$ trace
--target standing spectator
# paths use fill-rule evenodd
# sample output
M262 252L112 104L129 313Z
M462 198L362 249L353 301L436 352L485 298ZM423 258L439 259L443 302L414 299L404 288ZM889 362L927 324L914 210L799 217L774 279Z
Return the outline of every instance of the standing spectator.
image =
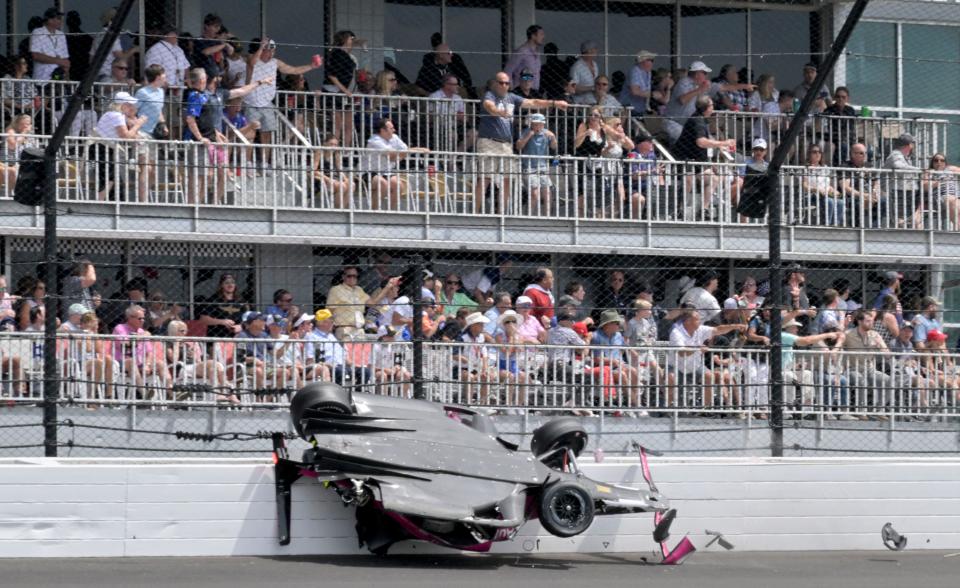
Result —
M428 62L424 61L418 73L416 81L416 85L429 94L441 89L443 83L443 79L448 75L452 75L452 65L453 53L447 44L441 43L435 47L432 55L432 59Z
M901 287L901 281L903 278L903 274L897 271L886 271L883 275L883 287L873 301L872 308L879 311L885 304L885 300L887 296L892 296L896 304L896 311L898 322L903 323L902 305L900 305L898 296L900 295Z
M848 150L850 153L850 159L854 159L853 148L857 146L852 144L858 140L858 129L853 118L857 116L857 112L849 105L850 93L847 87L839 86L834 93L834 103L827 107L822 113L826 118L825 140L832 146L832 156L828 160L838 165L847 158Z
M627 154L626 171L626 190L630 195L630 208L628 216L632 219L641 219L648 198L656 195L657 188L665 183L663 165L659 164L652 136L642 131L634 140L635 148Z
M915 345L918 350L926 350L928 334L932 331L942 331L942 323L937 319L940 306L939 300L931 296L926 296L921 300L920 311L913 319L913 340Z
M576 83L576 97L575 102L579 104L588 104L595 89L595 82L600 73L596 59L599 53L599 45L594 41L584 41L580 47L580 57L570 68L569 75L571 80Z
M338 338L343 339L361 333L364 324L365 309L371 297L358 285L359 275L359 268L355 266L344 266L339 274L341 281L328 292L326 306L332 313L334 332Z
M628 79L619 97L620 102L625 106L632 106L632 117L642 118L648 112L652 90L652 75L654 60L658 55L646 50L641 50L635 57L636 64L631 68Z
M776 80L772 74L762 74L757 82L756 90L750 95L747 106L750 112L766 115L776 115L778 119L780 112L779 105L779 92L776 88ZM758 116L753 119L752 137L756 138L760 137L768 141L772 140L771 131L771 121L769 116Z
M198 302L196 314L198 319L207 329L206 336L226 338L231 337L240 332L243 314L250 306L239 296L235 275L230 273L223 273L220 277L217 289L209 298L201 298Z
M816 63L809 62L804 65L802 75L802 82L792 90L797 100L802 101L806 95L812 88L818 72L818 67ZM830 90L825 82L820 89L814 102L813 108L815 113L821 113L833 103L830 97Z
M85 313L95 311L92 296L92 288L97 280L97 276L94 264L88 258L82 258L77 261L70 275L63 284L63 308L71 307L76 304L82 305Z
M532 283L526 286L523 292L523 295L530 298L533 304L533 308L532 313L534 317L540 320L544 328L549 328L552 319L554 315L555 301L552 291L554 283L554 274L549 268L541 267L536 269Z
M606 136L602 113L598 107L594 106L589 109L587 118L578 125L574 138L574 154L579 158L577 171L580 196L579 209L585 213L590 213L600 208L604 181L604 163L601 158L608 141Z
M233 51L225 57L222 68L224 73L223 87L230 89L244 85L247 71L248 55L243 52L243 47L239 39L234 36L229 36L226 41L231 45Z
M823 291L822 298L822 304L818 314L812 326L811 330L816 333L826 332L830 329L836 329L845 330L847 320L845 311L839 306L842 301L838 292L835 289L829 288Z
M82 81L87 71L93 43L93 36L84 32L81 28L82 23L79 13L74 10L67 12L65 21L68 52L71 65L69 79L73 81Z
M561 99L572 102L572 95L566 96L565 88L571 81L569 74L572 62L559 58L557 45L551 42L544 45L543 50L543 56L545 60L542 64L540 72L541 83L540 88L548 99Z
M495 287L501 282L506 271L512 266L513 258L509 253L499 253L496 257L496 265L492 267L485 267L478 269L463 276L464 288L476 301L482 302L487 306L493 305L494 301L490 299L494 292Z
M488 212L485 206L486 191L491 181L491 175L502 176L502 188L500 196L500 208L505 212L508 195L510 194L510 176L519 172L513 161L513 119L519 108L543 109L552 107L564 110L567 106L566 102L553 100L525 99L509 92L510 78L505 72L498 72L489 85L481 105L482 110L478 125L477 154L492 156L481 158L481 179L477 181L474 206L474 212Z
M675 84L672 72L666 68L659 68L653 72L652 81L652 89L651 96L649 100L649 111L653 114L659 116L663 116L665 112L666 106L671 100L673 88Z
M97 83L109 84L115 87L124 87L132 92L137 82L130 76L131 70L130 62L125 58L114 58L109 66L109 73L97 78Z
M146 67L144 74L146 85L137 90L135 97L137 101L137 116L146 116L146 121L141 128L142 133L146 134L148 138L164 139L169 137L169 130L166 126L166 122L163 112L165 101L165 89L167 85L166 73L163 67L157 64L152 64Z
M114 40L107 57L101 65L98 74L98 81L110 81L111 75L111 62L114 66L119 61L125 65L129 63L132 56L139 51L138 45L131 45L129 49L124 50L118 35ZM88 56L92 59L100 45L106 38L109 27L111 23L116 16L117 8L109 8L102 13L100 21L103 28L102 32L97 35L95 41L91 45Z
M166 73L167 83L170 88L180 88L184 86L190 66L184 51L177 45L177 28L172 25L166 25L160 29L162 38L148 49L145 55L144 62L147 66L155 64L161 66Z
M54 74L60 69L62 79L68 79L71 65L66 37L61 30L63 13L52 7L45 10L43 17L43 25L31 31L29 48L33 63L33 80L54 80Z
M882 301L880 308L874 310L874 327L876 331L887 346L889 348L893 341L898 337L901 323L897 317L896 310L898 305L897 298L891 294L885 296Z
M902 133L893 142L893 149L885 159L883 167L896 172L889 177L895 188L894 193L897 200L893 205L895 213L906 215L908 211L912 211L912 219L914 227L921 224L923 207L918 190L918 179L922 170L908 161L915 147L915 139L908 133ZM897 219L897 226L906 226L907 218Z
M533 23L526 30L526 42L513 52L504 70L510 77L514 86L520 86L524 71L530 74L532 83L531 87L539 92L541 88L541 48L545 44L546 33L542 26Z
M516 144L517 151L522 155L529 157L522 159L522 167L528 190L528 205L531 214L549 216L550 212L551 194L553 183L550 177L550 163L548 156L558 150L557 136L545 128L546 118L542 113L534 113L529 118L529 126L523 130Z
M255 38L250 42L244 86L259 80L276 80L278 72L287 75L303 75L321 66L323 61L297 66L289 65L276 57L276 43L268 38ZM260 123L259 129L260 143L268 146L272 144L273 134L278 129L277 108L274 102L277 90L275 83L264 83L258 85L250 92L244 96L244 111L248 121ZM272 175L271 164L271 148L265 147L261 151L260 165L263 175L268 176Z
M193 40L193 49L191 61L194 67L212 71L214 67L222 71L225 65L225 58L224 54L228 55L233 52L233 46L227 42L221 18L217 14L209 13L204 16L201 37Z
M810 320L816 316L816 307L810 305L805 284L805 276L802 266L795 263L787 267L785 273L785 281L782 291L783 296L781 300L782 308L784 313L783 318L784 323L795 319L803 325L805 330Z
M477 98L476 91L473 86L472 77L463 58L460 54L453 52L450 56L450 73L456 76L461 83L469 98ZM433 33L430 38L430 43L433 51L426 53L422 59L422 65L425 66L435 61L434 53L441 44L446 44L440 33ZM405 79L403 83L407 83Z
M702 323L714 323L719 320L721 308L715 294L719 286L719 277L717 273L708 269L699 276L694 287L690 288L683 296L680 301L681 306L687 304L699 311Z
M333 36L333 46L328 52L326 57L325 80L323 87L324 92L336 95L333 101L325 103L333 110L334 134L338 136L341 145L350 148L353 144L353 101L352 86L357 68L357 60L351 53L355 37L354 32L347 30L340 30Z
M714 104L712 99L705 94L697 98L693 113L686 121L673 149L675 155L679 160L704 163L709 161L709 149L720 149L733 150L736 146L736 139L717 140L712 136L708 119L714 114ZM712 205L714 190L720 178L709 166L685 166L681 171L685 177L685 189L693 194L695 184L700 183L699 188L705 220L709 215L709 211ZM701 174L698 183L696 173Z
M672 142L678 142L682 132L688 120L696 114L702 115L705 109L706 103L703 98L708 99L719 92L726 92L738 90L753 91L756 87L752 84L712 84L707 76L712 70L701 61L693 61L688 70L688 75L676 83L664 113L667 118L664 122L664 127ZM710 100L711 109L714 103Z

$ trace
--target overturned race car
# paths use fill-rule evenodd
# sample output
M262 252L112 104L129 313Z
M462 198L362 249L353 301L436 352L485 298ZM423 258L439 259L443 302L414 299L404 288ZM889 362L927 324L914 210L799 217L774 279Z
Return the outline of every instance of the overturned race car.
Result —
M295 432L311 443L299 462L289 458L282 433L273 436L280 545L290 544L291 485L301 477L312 477L334 490L347 505L356 505L358 541L375 554L385 554L393 543L411 538L465 551L488 552L493 542L511 540L527 520L538 519L545 530L558 537L571 537L587 531L596 515L654 512L654 540L660 544L665 563L678 563L695 548L686 538L670 552L665 543L676 513L651 480L645 450L636 444L648 490L597 482L585 476L576 463L587 442L587 434L577 419L568 416L551 420L534 431L529 454L500 437L490 417L468 408L347 391L332 383L313 383L299 390L289 406Z

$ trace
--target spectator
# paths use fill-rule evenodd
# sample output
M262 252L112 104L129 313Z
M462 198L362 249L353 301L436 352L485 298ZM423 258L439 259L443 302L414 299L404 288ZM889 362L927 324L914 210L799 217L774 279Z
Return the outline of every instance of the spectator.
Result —
M485 332L484 326L489 320L479 312L473 312L466 317L464 329L459 340L465 343L454 356L453 379L466 382L467 402L472 394L474 388L473 384L477 383L479 392L478 399L480 404L487 404L489 395L489 384L497 380L497 372L489 367L488 349L487 345L494 343L494 338Z
M653 306L650 301L642 299L638 299L634 301L632 306L633 314L631 318L627 323L625 331L627 344L632 347L639 346L651 346L656 343L658 330L656 322L653 318Z
M33 63L33 80L44 81L57 78L59 73L59 79L69 79L70 67L71 65L66 37L61 30L63 13L54 7L44 10L42 26L31 30L29 48Z
M27 75L29 65L25 57L16 57L12 59L10 75L4 77L0 86L4 106L15 116L24 115L29 116L32 112L42 115L45 110L46 101L38 91L37 83Z
M726 110L736 112L748 110L748 97L746 92L741 89L732 89L718 92L717 97L719 100L718 109ZM719 76L713 80L713 83L725 84L733 86L739 83L739 79L738 72L735 66L731 64L726 64L721 67Z
M893 142L893 149L885 159L883 168L895 171L890 178L893 182L898 202L894 204L895 210L906 212L913 209L912 220L915 227L922 223L923 206L918 191L918 179L922 170L908 161L911 156L915 147L915 139L908 133L902 133ZM897 219L897 226L906 226L906 219Z
M111 82L119 73L111 70L117 68L118 63L127 68L131 57L140 50L135 44L124 50L118 35L114 40L109 52L101 65L97 75L100 82ZM102 13L100 20L103 31L97 35L89 50L89 58L92 59L100 45L106 38L110 24L116 16L117 9L111 7ZM124 70L124 79L128 76Z
M224 106L229 100L247 95L254 91L257 87L274 83L273 79L260 79L239 88L230 90L219 87L223 72L217 67L208 72L201 69L192 69L189 74L190 88L185 94L184 114L186 128L186 139L203 142L206 148L208 164L211 170L207 172L208 178L216 174L213 182L216 188L214 203L225 203L228 171L227 166L227 149L223 144L228 141L222 132ZM195 186L187 192L194 198L198 195L199 189Z
M544 343L546 340L546 334L545 325L533 314L534 308L534 302L529 296L523 295L517 298L516 305L516 311L519 316L518 323L518 331L522 341L526 343Z
M573 326L576 317L572 313L561 311L557 318L557 325L551 328L547 333L546 343L552 347L547 348L549 374L548 381L559 380L564 383L573 384L578 373L574 366L574 361L578 356L582 357L585 352L586 341L574 331ZM577 347L584 348L579 350L571 349L571 347Z
M372 208L377 211L385 203L388 210L398 210L400 199L406 191L406 183L401 184L401 177L396 172L399 161L407 157L408 153L424 153L430 151L423 147L410 147L396 134L393 121L388 118L381 118L374 123L373 128L374 133L367 142L368 156L367 170L369 175Z
M512 267L513 259L509 253L499 253L496 257L496 266L480 268L463 276L464 288L476 301L482 301L488 306L494 303L490 298L494 291L495 287L499 284L507 270Z
M697 115L703 115L707 103L704 99L708 100L711 107L711 115L713 102L709 98L719 92L727 92L737 90L753 91L756 87L752 84L712 84L707 75L713 71L701 61L693 61L688 70L688 76L679 81L673 89L670 100L667 104L664 114L667 118L664 122L664 128L673 144L678 141L689 119Z
M897 308L898 304L896 296L889 294L883 297L880 308L874 310L874 328L889 349L893 341L898 337L901 323L898 319L897 314Z
M533 73L526 69L521 72L519 84L513 89L513 93L525 99L538 99L543 98L543 94L538 90L533 87Z
M829 329L838 329L845 330L847 325L847 318L846 314L840 305L842 301L836 289L829 288L823 291L822 298L822 305L811 329L813 332L818 333L828 332Z
M818 68L817 64L811 62L804 65L802 75L802 82L792 90L797 100L802 101L806 95L812 88L818 72ZM830 92L828 87L825 82L821 87L814 102L813 109L814 113L821 113L833 103L830 97Z
M653 88L652 81L652 75L654 60L658 55L646 50L642 50L635 56L635 65L630 69L629 77L620 94L619 99L624 106L632 107L632 116L642 118L648 111Z
M333 36L333 47L327 52L326 60L324 92L337 95L333 101L327 103L333 112L334 128L334 134L338 137L340 144L346 147L352 146L353 124L353 117L352 106L353 102L352 87L357 66L357 60L351 53L355 38L354 32L347 30L340 30Z
M715 294L719 286L719 275L710 269L700 274L694 287L690 288L682 297L680 301L681 306L687 304L698 310L702 323L716 323L719 319L721 308Z
M759 308L764 303L764 297L758 293L758 285L755 277L748 274L744 279L739 293L738 300L743 300L746 304L745 308L752 310Z
M273 363L270 359L272 347L268 341L270 337L266 331L266 316L256 311L248 311L242 315L242 328L233 337L238 340L237 347L236 360L240 361L247 376L252 378L252 386L254 390L263 389L266 385L267 379L273 376ZM228 377L233 370L238 366L228 366Z
M602 374L604 370L609 369L612 377L621 387L626 387L630 407L640 407L639 396L639 373L636 367L632 366L626 357L636 357L635 352L622 349L602 349L605 347L622 348L627 346L622 333L623 319L616 310L609 309L602 312L599 319L597 329L594 333L590 343L593 355L592 359L594 369L600 368ZM634 413L627 413L630 417L647 416L645 411ZM622 400L616 398L616 404L621 404ZM613 403L615 399L607 399Z
M896 313L898 321L902 324L903 320L902 306L900 305L898 297L900 293L903 276L900 272L894 271L885 271L882 277L883 281L883 287L875 298L872 305L873 309L878 310L882 308L885 304L885 300L887 296L893 296L896 306Z
M167 127L163 112L165 101L165 88L167 84L166 72L162 66L153 63L145 69L144 74L146 85L137 90L135 97L137 101L137 115L146 117L146 121L140 129L146 139L169 139L169 131Z
M172 25L164 25L160 30L162 37L146 51L144 62L147 66L155 64L161 66L166 74L167 85L172 89L178 89L184 86L190 66L184 51L177 45L177 28Z
M775 77L771 74L763 74L758 78L756 89L750 96L747 105L750 112L759 113L765 115L774 115L773 120L767 116L758 116L753 119L753 138L760 137L770 141L771 137L770 127L776 123L780 113L779 104L779 92L776 88Z
M667 105L671 102L673 88L675 84L672 72L666 68L660 68L654 71L651 82L652 88L651 96L649 102L649 109L651 113L659 116L663 116Z
M931 158L928 169L924 176L923 186L926 190L924 204L924 209L932 214L945 209L947 219L940 224L945 230L960 228L960 189L958 189L957 175L960 171L960 167L948 165L944 153L935 153ZM923 228L921 224L918 228Z
M13 319L16 315L13 309L13 304L19 297L11 294L8 289L7 280L5 275L0 274L0 320Z
M149 301L146 309L147 323L145 327L152 335L164 335L169 329L169 323L173 321L182 321L185 315L185 309L175 302L171 304L167 300L163 292L156 290L149 295Z
M949 406L954 404L959 400L958 396L960 388L960 376L955 362L951 356L947 354L946 344L947 334L937 330L927 332L927 339L925 349L924 373L928 379L933 381L939 397L933 401L938 406Z
M593 319L589 317L591 309L585 306L586 292L585 286L580 281L570 281L564 288L564 294L559 298L557 313L563 308L574 314L576 321L582 321L586 320L591 326L593 323Z
M850 93L847 87L839 86L834 93L834 102L825 109L822 114L827 117L826 121L825 140L832 146L832 160L835 166L846 159L848 149L851 153L850 159L854 159L853 148L858 136L857 129L853 118L857 116L856 111L849 105Z
M604 163L601 159L608 142L606 135L602 112L598 107L594 106L589 109L587 118L579 124L574 137L574 153L578 158L582 158L578 163L580 201L579 206L580 210L585 212L599 210L598 201L602 200L601 196L605 179L604 174Z
M76 10L67 11L65 20L66 30L66 35L69 60L71 64L69 79L73 81L82 81L88 69L94 37L81 29L82 22L79 14Z
M882 362L888 350L880 335L874 328L874 318L872 312L861 309L854 314L854 327L846 332L843 342L843 348L854 353L848 356L849 376L852 388L857 391L856 400L856 407L861 409L871 405L879 410L887 402L887 392L892 393L890 376L877 368L878 363ZM886 416L879 416L878 420L887 420Z
M613 310L620 314L631 314L634 298L627 288L626 277L625 271L617 270L613 270L608 274L606 288L597 295L594 313L598 318L601 312L607 310Z
M466 294L462 289L462 281L459 274L455 273L447 273L445 280L445 285L440 294L438 302L443 306L443 314L448 317L454 317L461 307L467 307L472 309L471 312L477 310L477 303Z
M402 397L411 398L411 387L412 375L404 366L404 348L396 344L398 331L390 326L385 325L380 327L377 333L377 342L373 347L371 355L371 366L375 380L381 385L386 387L387 393L395 396L398 388Z
M27 147L33 139L28 136L34 132L31 115L26 114L20 114L13 117L3 137L3 142L0 146L0 169L0 186L7 186L9 192L14 191L19 170L19 160L23 149Z
M231 273L223 273L220 277L217 289L209 298L197 300L197 318L207 329L207 336L225 338L235 336L241 329L241 320L244 312L248 309L248 304L239 296L235 275Z
M452 74L447 74L443 77L441 87L429 95L432 100L428 105L428 109L441 121L443 128L452 129L458 139L458 151L471 151L475 150L476 133L472 126L468 127L466 123L465 103L460 94L460 81Z
M363 272L360 280L360 284L366 292L373 292L386 285L386 283L395 273L393 265L394 259L390 253L386 251L378 251L373 258L370 269Z
M570 79L576 83L576 97L575 102L579 104L588 104L595 89L595 82L600 73L596 59L599 53L599 45L594 41L584 41L580 47L580 57L570 68L569 73Z
M521 385L528 383L528 375L521 369L521 365L526 365L525 348L525 342L519 331L519 325L520 315L509 309L499 317L499 328L496 333L495 340L499 345L496 349L498 359L499 381L506 392L506 403L516 405L527 404Z
M137 99L126 92L119 92L114 95L110 108L101 116L97 124L96 129L99 136L105 139L124 139L128 140L139 139L139 131L147 121L147 116L137 116ZM111 193L114 185L116 151L121 148L122 144L101 142L95 145L98 167L98 199L102 201ZM140 202L147 202L146 182L141 180Z
M313 347L309 348L316 363L328 366L336 383L340 385L352 382L367 382L372 380L372 375L368 367L355 365L333 333L335 320L334 315L330 310L324 308L316 311L314 329L303 339L313 343Z
M490 183L492 174L504 176L500 198L500 208L505 211L507 197L510 193L510 176L519 172L513 162L513 119L517 109L523 108L542 109L552 107L564 110L567 106L566 102L553 100L525 99L509 92L510 78L505 72L498 72L489 85L482 102L478 126L477 154L492 156L481 159L481 179L477 182L475 196L475 212L486 212L485 201L487 188Z
M171 320L162 334L178 339L166 345L166 363L173 368L174 380L184 384L193 384L199 381L205 382L214 389L217 399L238 406L242 402L233 392L233 385L227 378L224 364L212 358L206 357L201 342L181 339L187 335L188 330L186 324L180 320Z
M225 56L233 53L233 46L226 41L227 37L221 18L217 14L209 13L204 16L201 36L193 41L193 50L191 60L193 67L211 71L215 68L221 71L225 65Z
M554 283L554 274L549 268L543 267L537 268L533 278L533 282L525 287L523 295L529 298L533 304L532 315L539 320L544 328L549 328L552 319L554 315L555 300L552 291ZM518 306L520 299L518 298Z
M327 296L326 305L332 313L334 332L338 338L345 339L361 333L364 325L365 310L366 306L373 306L377 302L370 302L370 296L358 285L359 275L359 268L355 266L344 266L339 273L339 280L330 290ZM385 296L389 293L382 290L381 295Z
M117 325L113 330L113 360L122 366L123 372L134 386L141 387L146 386L148 378L155 377L162 381L162 387L168 394L172 387L172 379L166 367L166 361L163 355L157 355L152 344L143 339L150 336L144 328L146 312L141 305L131 305L123 312L126 318L125 322ZM155 390L151 387L143 393L145 398L153 398Z
M232 47L232 51L229 55L225 55L222 66L223 76L222 86L229 89L241 86L245 84L245 80L249 55L245 54L243 50L243 45L237 37L232 35L226 38L227 43Z
M811 204L815 205L819 213L818 221L828 226L837 226L845 224L845 208L846 202L841 191L835 185L835 179L833 170L824 164L822 148L818 144L814 144L809 147L807 159L807 168L801 181L801 186L814 200Z
M538 91L537 99L544 96L541 91L541 49L544 45L546 36L545 31L541 25L533 24L526 29L526 42L513 52L504 70L510 77L514 86L521 85L524 72L530 75L531 89Z
M679 160L703 163L710 161L708 149L719 149L732 150L736 148L736 139L718 140L712 137L708 120L714 113L714 102L708 95L703 94L696 99L692 114L685 122L674 146L674 154ZM694 193L694 185L697 181L696 174L700 175L699 181L704 219L709 219L709 211L712 205L714 191L719 179L716 173L709 167L701 165L699 166L684 166L680 173L684 174L688 193ZM704 76L705 83L709 84Z
M675 352L674 360L677 377L681 380L678 384L690 386L700 386L704 396L704 406L714 406L714 385L722 384L724 373L705 364L704 355L705 346L716 336L736 331L742 333L747 331L748 326L741 323L713 327L701 324L701 313L694 311L687 311L682 320L677 321L671 330L669 339L671 346L684 348ZM722 404L727 405L729 400L729 392L725 387L721 387ZM671 398L669 403L674 404L677 399Z
M277 109L274 103L277 91L275 83L278 72L285 75L303 75L322 66L322 58L309 64L293 66L275 57L277 44L269 38L254 38L250 43L244 85L248 85L260 80L272 80L272 82L259 83L243 97L245 115L250 122L259 122L260 144L268 146L272 144L273 135L278 129ZM263 175L268 176L272 175L271 164L271 148L265 147L261 149L260 165Z
M540 71L540 88L548 99L560 99L572 102L572 93L566 94L565 87L569 86L572 82L569 74L573 59L563 60L558 57L558 48L553 42L544 44L543 51L544 59Z
M332 203L335 208L349 208L352 202L353 190L353 184L350 178L344 171L342 152L339 148L339 140L335 134L328 134L323 137L322 148L317 156L313 174L315 195L319 198L325 193L332 197Z
M83 312L93 311L94 307L92 299L92 288L97 280L97 276L94 264L88 258L82 258L77 260L73 269L63 284L63 307L70 307L78 303L84 308Z
M782 290L783 296L781 301L783 312L783 323L796 319L803 325L808 324L810 319L816 316L816 308L810 304L805 283L805 275L800 264L794 263L787 267L785 273L785 283Z
M70 305L64 313L64 319L57 330L68 333L78 333L83 332L83 328L81 322L83 315L90 312L83 304L75 303Z
M118 87L123 87L131 92L137 83L130 74L131 67L129 59L120 57L121 58L114 58L109 66L109 70L107 74L97 78L97 83L109 84Z
M802 326L800 322L791 319L784 323L781 335L781 349L784 383L784 400L788 405L796 403L809 407L827 404L826 399L816 399L813 371L807 368L803 361L797 362L794 356L794 349L798 346L811 346L823 341L834 341L843 342L844 334L838 330L814 335L802 336L797 335ZM789 397L789 389L791 385L796 387L800 393L794 400Z
M506 312L511 309L512 304L509 292L503 291L499 291L492 296L494 303L483 315L490 320L485 325L484 330L492 336L495 335L497 329L500 323L499 318ZM459 315L461 310L466 307L461 307L456 314Z
M658 163L658 158L654 148L653 137L642 131L634 140L635 149L628 153L626 167L627 177L626 190L630 195L630 209L627 217L634 219L641 219L644 212L647 198L654 195L658 187L665 184L664 171L663 165Z
M550 170L551 164L548 157L551 153L556 153L558 146L556 135L545 128L546 119L544 115L539 113L535 113L529 116L529 126L522 130L520 136L516 143L517 151L528 158L522 159L522 170L527 183L528 197L528 206L531 214L538 216L542 214L546 216L550 216L553 183L550 177Z
M274 291L272 298L273 304L265 308L264 314L271 316L277 316L284 318L295 320L301 316L299 308L293 304L294 298L292 294L286 289L281 288Z
M444 78L448 75L452 75L452 68L451 64L453 57L453 53L450 48L446 43L441 43L435 47L430 62L424 61L418 73L416 81L416 85L428 94L432 93L442 88Z
M921 301L919 313L913 317L913 342L918 350L925 350L927 345L928 336L931 331L942 331L942 325L938 317L941 304L937 299L931 296L925 296Z
M766 140L760 137L755 137L752 142L751 147L751 155L745 158L742 166L738 166L737 173L732 182L730 191L731 209L733 211L737 210L737 205L746 175L748 171L752 173L766 172L768 165L766 158L768 144ZM745 223L748 219L741 215L740 222Z
M601 74L597 76L594 82L594 92L583 96L580 103L584 104L595 105L600 111L604 118L615 117L621 117L624 111L623 106L614 96L609 93L610 81L606 75Z
M435 334L435 339L444 342L451 342L460 341L463 333L466 327L466 317L472 314L469 308L464 307L460 309L454 319L444 319L442 325L440 325ZM498 327L494 326L492 329L488 329L489 323L485 323L484 330L488 335L492 337Z
M469 98L477 98L476 92L473 86L472 77L461 55L456 53L451 53L449 71L459 79ZM435 59L434 53L441 44L445 44L443 39L440 33L433 33L430 38L430 43L433 51L425 54L422 60L422 65L426 65L436 60Z
M840 183L842 192L852 200L851 204L852 212L851 221L853 225L866 228L879 226L881 218L886 217L887 205L887 198L881 189L880 173L869 170L867 163L867 147L861 143L855 143L850 148L850 160L844 163L842 167L849 168L840 171Z

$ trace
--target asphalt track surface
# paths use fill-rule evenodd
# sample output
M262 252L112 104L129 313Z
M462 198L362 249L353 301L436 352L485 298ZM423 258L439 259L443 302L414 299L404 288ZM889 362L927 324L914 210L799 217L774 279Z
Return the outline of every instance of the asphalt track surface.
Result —
M467 587L500 588L511 586L532 588L632 586L738 588L758 586L773 588L897 587L950 588L960 587L960 554L910 550L898 553L890 552L695 553L680 567L648 565L642 557L623 555L532 556L475 556L305 557L50 559L0 559L0 585L5 588L49 586L87 588L144 587L236 588L289 586L306 587Z

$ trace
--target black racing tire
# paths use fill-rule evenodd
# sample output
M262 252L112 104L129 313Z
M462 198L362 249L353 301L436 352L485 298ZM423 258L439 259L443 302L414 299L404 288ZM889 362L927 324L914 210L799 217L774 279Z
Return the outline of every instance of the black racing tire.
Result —
M578 419L574 417L561 417L549 421L536 429L533 433L530 447L533 454L538 458L557 448L563 447L571 449L575 456L579 456L587 444L588 436L586 431ZM562 467L564 456L561 452L549 458L544 463L550 467L557 469Z
M575 483L561 481L544 488L540 498L539 511L539 518L542 525L550 534L562 538L575 536L585 531L592 524L595 514L595 504L588 492L581 486Z
M316 382L303 387L294 395L290 405L291 420L296 431L302 438L303 434L301 423L304 412L308 409L320 409L335 414L349 415L353 413L352 398L351 392L332 382Z

